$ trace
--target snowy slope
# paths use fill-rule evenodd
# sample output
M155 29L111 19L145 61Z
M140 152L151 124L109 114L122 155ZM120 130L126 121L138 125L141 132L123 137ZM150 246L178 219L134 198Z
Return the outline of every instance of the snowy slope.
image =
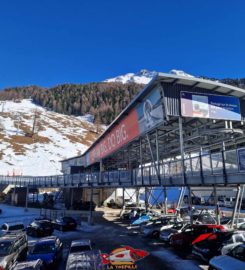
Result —
M147 84L151 81L153 77L157 75L157 72L155 71L149 71L144 69L139 72L135 73L129 73L105 80L105 82L118 82L123 83L123 84L132 82L140 84ZM181 70L172 69L169 73L172 74L180 76L189 77L195 77Z
M98 137L98 133L102 131L100 126L98 130L95 126L84 118L69 116L49 111L44 108L33 104L30 100L0 102L0 137L1 141L0 148L0 175L49 175L60 174L61 165L59 161L79 154L85 151L92 142ZM35 115L36 119L34 135L31 136Z

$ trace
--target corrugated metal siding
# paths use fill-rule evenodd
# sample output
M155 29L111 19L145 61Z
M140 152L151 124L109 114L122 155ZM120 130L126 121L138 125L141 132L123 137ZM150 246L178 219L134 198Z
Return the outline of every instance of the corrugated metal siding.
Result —
M200 93L209 94L213 94L222 95L221 93L214 91L197 87L196 88L192 88L187 86L178 84L174 85L167 83L162 83L162 87L164 92L166 111L169 116L179 116L180 114L180 92L182 91L186 91ZM245 101L241 100L240 102L241 106L241 110L242 120L244 120L245 118Z

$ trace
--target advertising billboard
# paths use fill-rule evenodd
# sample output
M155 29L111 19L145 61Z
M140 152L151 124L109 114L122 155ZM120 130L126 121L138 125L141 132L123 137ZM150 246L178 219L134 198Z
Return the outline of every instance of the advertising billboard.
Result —
M151 93L144 98L143 101L130 111L128 115L123 118L104 138L93 147L89 151L86 155L86 165L89 165L95 162L117 150L121 147L140 135L150 130L163 121L164 117L160 89L156 88L151 91Z
M245 149L243 148L239 149L238 150L238 155L239 167L239 171L245 171Z
M230 96L213 95L187 92L181 92L181 115L184 117L196 117L200 118L219 119L226 120L241 121L240 102L238 98Z

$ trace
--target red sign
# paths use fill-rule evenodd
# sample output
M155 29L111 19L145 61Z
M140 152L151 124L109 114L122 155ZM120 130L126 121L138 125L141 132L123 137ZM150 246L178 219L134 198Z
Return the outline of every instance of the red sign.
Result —
M140 133L139 129L138 118L136 110L135 109L130 112L128 116L127 116L104 137L106 138L103 139L95 146L89 151L89 161L91 165L93 163L113 152L132 140L137 137Z

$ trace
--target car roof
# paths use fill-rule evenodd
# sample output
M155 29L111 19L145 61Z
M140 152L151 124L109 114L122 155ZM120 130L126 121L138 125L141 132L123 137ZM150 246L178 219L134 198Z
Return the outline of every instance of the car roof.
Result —
M6 225L10 226L15 225L23 225L24 227L24 223L22 222L6 222L1 225Z
M14 269L19 270L17 269L22 269L28 267L34 267L38 264L42 262L40 259L36 259L38 260L31 261L19 262L15 265Z
M88 239L83 239L79 240L76 240L72 241L71 246L72 247L76 246L80 246L91 245L91 241Z
M51 242L55 242L58 238L57 236L48 236L50 237L45 237L37 240L34 244L34 245L39 244Z

